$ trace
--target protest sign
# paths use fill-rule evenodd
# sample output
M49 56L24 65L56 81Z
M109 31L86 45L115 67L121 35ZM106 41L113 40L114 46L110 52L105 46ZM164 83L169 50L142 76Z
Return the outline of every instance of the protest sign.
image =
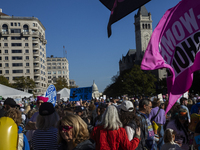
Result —
M49 86L46 91L45 96L46 98L47 96L49 98L48 102L52 103L55 107L56 99L56 89L54 85L49 85Z
M92 87L84 87L82 88L74 88L70 89L70 101L79 101L81 98L84 102L84 100L91 100L92 98Z

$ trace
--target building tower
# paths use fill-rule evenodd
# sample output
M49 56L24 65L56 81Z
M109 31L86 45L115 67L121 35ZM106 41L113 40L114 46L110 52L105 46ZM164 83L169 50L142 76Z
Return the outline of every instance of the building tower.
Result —
M10 16L3 13L1 8L0 10L0 75L2 75L8 79L10 83L14 83L13 79L23 76L28 77L34 80L36 84L36 88L33 90L36 90L36 96L42 94L46 91L47 85L47 78L46 55L46 47L47 41L45 38L45 29L41 22L40 22L38 18L32 17L20 17Z
M134 18L135 18L135 28L136 46L136 63L141 63L143 56L149 42L150 38L152 34L152 23L151 14L149 13L148 12L145 6L141 6L143 7L140 7L137 13Z

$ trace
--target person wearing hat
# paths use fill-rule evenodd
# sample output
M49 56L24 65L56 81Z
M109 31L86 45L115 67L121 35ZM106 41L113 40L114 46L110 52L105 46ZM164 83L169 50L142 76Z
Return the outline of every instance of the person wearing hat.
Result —
M169 121L169 122L166 127L167 128L169 128L175 131L176 132L175 141L177 141L180 145L182 144L181 148L184 150L189 150L189 146L188 141L189 143L188 136L188 127L187 125L188 123L187 110L183 108L180 108L178 112L178 114L175 118L175 119Z
M86 111L86 108L83 106L76 106L74 111L76 114L77 115L83 119L88 126L89 124L88 115Z
M158 143L155 143L155 149L158 148L160 150L161 150L161 148L164 143L164 124L166 123L165 110L160 107L162 101L161 101L158 99L154 99L154 101L152 102L155 107L153 108L152 109L149 115L149 119L152 123L153 121L158 125L158 129L159 141Z
M131 141L135 136L135 132L137 127L140 127L140 122L139 117L135 115L133 103L132 102L128 100L124 100L118 108L119 108L119 116L120 120L122 123L124 128L125 128L129 141Z
M7 111L11 108L15 108L17 105L13 98L8 98L4 101L4 105L2 109L0 109L0 118L3 117L6 112Z
M42 103L39 109L39 114L37 118L36 124L36 128L37 128L34 133L32 139L32 146L34 150L47 149L58 149L57 138L58 134L57 123L59 120L59 116L55 110L55 109L52 103L46 102L44 103Z
M26 124L25 129L28 130L26 134L28 140L31 145L31 140L34 132L36 129L36 121L39 114L38 110L37 112L36 111L30 119L28 123ZM37 100L36 102L37 108L36 108L37 110L40 108L41 104L48 101L48 97L37 96Z

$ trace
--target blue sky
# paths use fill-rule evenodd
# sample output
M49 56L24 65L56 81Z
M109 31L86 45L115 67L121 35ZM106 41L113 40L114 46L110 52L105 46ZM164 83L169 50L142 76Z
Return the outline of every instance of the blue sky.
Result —
M122 57L122 55L126 55L129 49L136 49L135 38L134 16L137 12L137 10L133 12L121 20L112 25L112 34L110 38L107 37L107 24L109 19L110 11L102 4L97 0L24 0L6 0L1 2L0 8L2 8L3 13L15 16L37 17L42 23L46 29L46 35L47 43L46 48L47 58L54 54L54 57L63 57L63 47L64 45L67 52L67 58L69 62L69 73L70 79L74 79L79 87L91 86L94 80L98 87L101 93L111 81L112 76L116 75L119 70L118 62ZM145 5L147 9L152 15L153 25L153 29L155 28L161 18L164 14L166 10L176 5L181 0L153 0Z

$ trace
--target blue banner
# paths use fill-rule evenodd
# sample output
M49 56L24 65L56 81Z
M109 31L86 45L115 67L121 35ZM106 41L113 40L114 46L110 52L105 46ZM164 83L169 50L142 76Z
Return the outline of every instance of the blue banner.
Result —
M55 107L56 100L56 97L57 93L56 95L56 90L55 86L51 84L47 89L45 94L46 95L44 96L49 98L48 102L52 103Z
M85 87L81 88L71 88L70 91L70 101L80 101L81 98L83 101L87 100L91 100L92 98L92 87Z

